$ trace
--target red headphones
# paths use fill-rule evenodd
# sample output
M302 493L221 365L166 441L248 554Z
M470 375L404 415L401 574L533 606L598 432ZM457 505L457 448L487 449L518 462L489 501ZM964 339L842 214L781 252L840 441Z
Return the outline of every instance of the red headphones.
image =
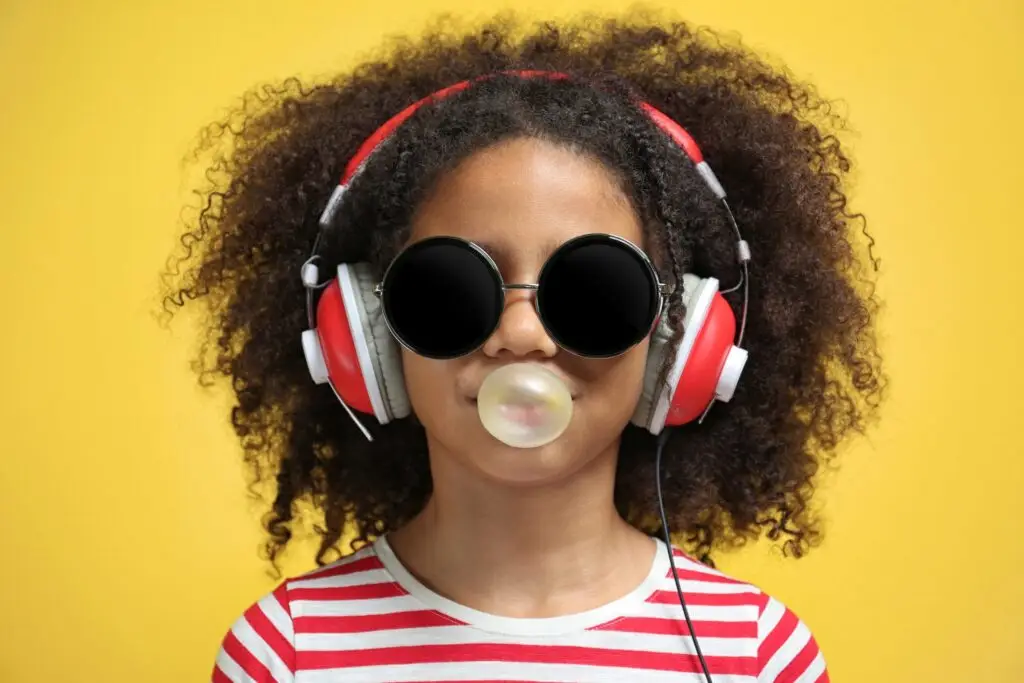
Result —
M302 279L307 292L309 327L302 335L302 344L310 374L317 384L329 384L360 430L373 439L351 410L374 415L381 425L408 415L411 411L403 380L399 347L384 322L372 270L368 263L340 264L335 278L320 284L317 252L319 235L311 257L302 267ZM747 353L737 345L742 342L743 324L738 338L736 320L715 279L686 274L683 279L682 300L685 310L682 339L673 351L673 333L663 316L651 339L642 394L631 422L657 435L666 426L679 426L701 418L715 401L730 401L747 360ZM388 120L359 147L347 166L320 219L321 234L330 227L344 194L377 147L419 108L470 86L474 81L462 81L418 101ZM692 137L676 122L647 103L640 103L641 110L685 152L711 191L722 202L738 238L738 254L743 274L743 317L746 317L749 249L725 200L725 192ZM535 71L516 71L515 76L527 77L569 78L563 74ZM667 354L675 353L666 378L658 382ZM314 292L323 289L319 302L314 304Z

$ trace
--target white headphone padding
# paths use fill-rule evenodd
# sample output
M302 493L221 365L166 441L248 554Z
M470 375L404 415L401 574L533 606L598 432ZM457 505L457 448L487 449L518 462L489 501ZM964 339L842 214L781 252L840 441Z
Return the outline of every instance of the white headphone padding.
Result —
M355 344L361 370L376 417L381 424L405 417L410 413L410 406L404 382L399 349L384 319L379 299L374 292L374 275L368 263L339 264L338 277L346 312L358 312L358 316L349 319L353 340Z

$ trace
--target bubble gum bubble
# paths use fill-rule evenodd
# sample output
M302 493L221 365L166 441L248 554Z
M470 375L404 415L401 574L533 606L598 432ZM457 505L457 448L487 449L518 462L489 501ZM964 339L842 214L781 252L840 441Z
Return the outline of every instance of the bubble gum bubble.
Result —
M477 398L478 413L485 429L500 442L516 448L534 448L548 444L558 438L570 424L573 411L573 402L569 390L558 376L541 366L533 363L517 363L500 367L488 375L481 386Z

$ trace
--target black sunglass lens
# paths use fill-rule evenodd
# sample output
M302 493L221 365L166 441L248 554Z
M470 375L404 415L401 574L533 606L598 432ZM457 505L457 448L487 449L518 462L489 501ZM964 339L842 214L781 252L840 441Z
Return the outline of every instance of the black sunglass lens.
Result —
M639 342L648 334L659 311L660 299L656 277L641 251L627 243L604 235L589 235L566 243L555 252L544 267L539 282L538 309L546 327L555 341L565 349L582 356L607 357L620 354Z
M433 358L454 358L471 352L483 344L496 327L503 308L503 295L499 277L488 258L473 245L459 239L439 237L416 242L397 256L386 273L382 290L383 308L393 332L400 341L418 354Z

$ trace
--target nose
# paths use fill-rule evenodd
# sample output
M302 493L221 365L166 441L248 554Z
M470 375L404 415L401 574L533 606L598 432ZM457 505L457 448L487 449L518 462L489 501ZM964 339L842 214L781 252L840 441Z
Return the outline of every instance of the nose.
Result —
M490 357L498 358L504 355L519 357L537 356L545 358L553 357L559 349L547 333L537 314L534 304L533 293L529 291L511 290L506 292L506 304L497 328L481 349Z

